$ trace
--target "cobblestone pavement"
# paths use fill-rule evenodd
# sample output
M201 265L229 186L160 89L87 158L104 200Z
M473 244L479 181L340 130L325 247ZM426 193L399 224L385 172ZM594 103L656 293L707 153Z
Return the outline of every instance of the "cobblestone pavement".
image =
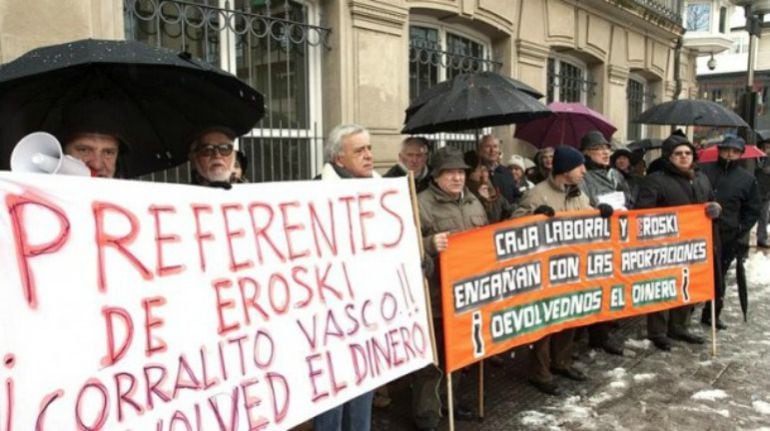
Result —
M641 318L626 319L614 333L626 339L624 356L614 356L588 349L584 338L579 344L577 366L589 373L590 381L581 384L559 379L567 393L559 398L543 395L526 383L526 376L522 373L526 347L517 349L513 358L507 357L498 365L485 362L485 417L483 421L456 422L456 430L759 430L770 431L770 255L752 250L748 262L750 311L748 323L743 323L733 276L728 278L729 288L723 318L730 328L717 334L717 356L711 356L710 329L698 324L699 309L693 316L692 332L707 336L707 345L692 345L676 342L671 352L662 352L645 340L645 320ZM409 384L406 378L391 384L392 405L382 409L375 409L373 430L411 430ZM468 371L462 395L463 403L478 409L478 368ZM449 429L445 420L441 429Z

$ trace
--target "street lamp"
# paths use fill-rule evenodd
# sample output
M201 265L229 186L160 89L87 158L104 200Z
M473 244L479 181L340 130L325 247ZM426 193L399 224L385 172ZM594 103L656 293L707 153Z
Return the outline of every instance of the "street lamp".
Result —
M744 7L746 19L746 28L749 34L748 60L747 77L747 85L743 101L743 116L745 120L749 125L751 130L746 133L747 142L753 143L754 137L753 129L755 128L757 98L757 94L754 90L754 71L756 38L761 36L763 19L765 14L770 14L770 0L733 0L734 4Z

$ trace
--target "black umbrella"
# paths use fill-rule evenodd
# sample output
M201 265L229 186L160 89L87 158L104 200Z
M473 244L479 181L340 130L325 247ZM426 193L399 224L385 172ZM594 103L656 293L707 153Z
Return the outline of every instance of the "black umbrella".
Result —
M642 150L645 151L653 149L662 148L662 144L663 140L656 138L645 138L628 144L627 148L632 151Z
M766 129L762 130L755 130L756 135L757 137L756 141L757 143L761 143L766 141L770 141L770 129Z
M458 131L523 122L551 114L550 110L531 95L519 89L521 83L510 79L497 79L493 81L488 77L491 72L474 74L462 74L458 75L442 87L445 91L433 93L433 97L426 101L418 100L422 104L413 103L406 111L405 126L401 133L428 133Z
M189 140L194 133L208 126L224 126L240 134L250 131L264 113L264 101L261 94L234 76L206 63L190 58L189 54L153 47L137 41L113 41L88 39L33 50L14 61L0 66L0 167L7 168L12 148L21 137L33 131L44 130L59 136L73 125L65 124L73 111L82 110L83 106L102 106L104 111L89 120L96 123L96 117L114 119L119 131L109 126L110 132L119 135L129 148L126 163L127 176L136 176L178 165L187 159Z
M734 112L717 103L706 100L680 99L655 105L638 116L633 122L637 123L671 125L690 125L724 127L750 127L743 119Z
M538 99L542 98L544 95L532 87L522 82L506 76L490 71L485 71L474 73L475 77L475 81L477 85L485 85L493 87L500 87L511 86ZM452 90L453 84L453 80L449 79L438 83L421 92L421 93L410 105L407 109L407 116L415 111L434 98L447 94Z

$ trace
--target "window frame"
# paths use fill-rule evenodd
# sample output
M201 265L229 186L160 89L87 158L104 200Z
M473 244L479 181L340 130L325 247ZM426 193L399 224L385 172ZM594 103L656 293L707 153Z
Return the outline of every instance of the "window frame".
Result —
M553 85L553 88L548 88L552 85L548 78L548 62L554 61L554 84L560 78L561 64L566 63L571 66L580 69L583 75L581 79L580 100L576 102L587 105L589 92L593 93L593 88L597 83L591 80L587 64L584 62L572 56L563 53L551 52L546 61L546 66L545 70L546 78L546 103L563 102L558 90L562 84L560 83ZM553 96L550 100L548 96L549 90Z

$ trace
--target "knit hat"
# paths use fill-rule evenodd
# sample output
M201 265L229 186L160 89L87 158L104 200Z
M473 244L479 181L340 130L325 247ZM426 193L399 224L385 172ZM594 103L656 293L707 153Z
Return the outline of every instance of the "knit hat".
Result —
M663 141L662 146L662 154L664 158L668 158L674 152L675 148L680 146L685 145L689 147L693 153L696 153L696 150L693 144L686 137L679 134L675 132Z
M585 151L593 148L605 146L609 149L611 147L609 143L606 139L602 133L597 130L592 130L585 134L582 138L580 144L580 151Z
M581 165L585 162L583 155L578 151L571 147L565 146L557 146L554 152L552 175L554 176L568 172Z
M718 148L732 148L737 150L741 152L745 152L745 142L742 138L732 135L727 135L722 142L717 144Z
M522 156L514 154L510 158L507 164L508 167L516 166L523 171L525 170L525 160Z
M431 173L433 177L438 177L442 171L453 169L468 169L469 167L464 160L462 151L453 147L445 146L436 151L433 155L431 162L432 169Z

